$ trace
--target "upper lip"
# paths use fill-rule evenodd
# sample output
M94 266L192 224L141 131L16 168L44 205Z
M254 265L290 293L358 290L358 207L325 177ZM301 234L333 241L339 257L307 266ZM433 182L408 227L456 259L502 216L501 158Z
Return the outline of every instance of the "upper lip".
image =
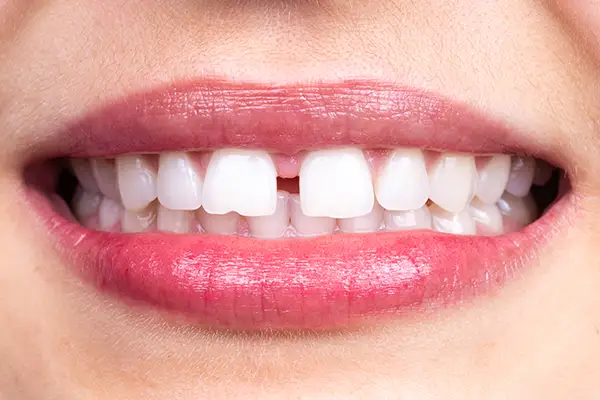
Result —
M557 207L523 232L501 237L460 237L420 232L328 237L307 240L262 242L243 238L214 237L209 235L175 236L158 233L130 236L89 231L59 216L30 189L25 196L46 219L52 239L67 261L101 287L171 309L192 314L203 323L243 329L337 326L362 315L400 310L436 300L444 301L503 282L509 273L536 255L542 241L550 240L559 231L548 228L566 207ZM565 160L554 144L536 149L533 140L502 123L492 120L466 107L430 93L379 82L355 81L304 86L276 86L201 80L134 95L91 112L49 141L38 144L31 157L35 159L57 157L106 157L120 154L234 147L254 147L290 154L303 150L342 145L355 145L366 148L406 146L474 153L522 152L537 155L563 168Z

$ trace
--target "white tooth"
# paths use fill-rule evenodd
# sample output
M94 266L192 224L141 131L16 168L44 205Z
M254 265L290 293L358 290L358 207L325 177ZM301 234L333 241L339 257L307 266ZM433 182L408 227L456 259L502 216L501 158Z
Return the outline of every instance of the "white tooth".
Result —
M96 193L100 192L98 185L94 177L91 165L89 160L85 159L72 159L71 164L73 171L79 183L87 192Z
M288 206L289 193L282 191L278 191L277 207L275 213L269 216L255 217L247 217L246 219L248 223L250 232L254 238L280 238L289 225L290 221Z
M510 176L506 188L507 192L518 197L524 197L529 193L535 174L536 164L535 160L531 157L513 156L512 159Z
M80 187L76 191L73 201L73 208L75 216L79 219L82 220L95 214L98 212L102 200L102 196L98 193L93 192L89 192Z
M546 162L542 160L536 160L536 168L533 183L537 186L543 186L547 184L551 178L553 173L553 167Z
M456 213L462 211L471 200L476 190L475 184L476 172L474 157L470 156L451 153L443 153L435 163L429 168L430 193L430 199L442 208L448 211Z
M156 206L152 204L142 211L133 211L125 210L121 222L121 228L123 232L132 233L147 232L153 230L156 226L157 213L156 212Z
M351 148L344 148L309 152L302 163L299 174L300 180L300 195L302 211L307 216L317 217L348 218L356 217L368 214L374 207L374 193L369 166L363 154L359 149Z
M203 206L209 214L224 214L234 211L244 216L261 216L270 215L275 212L277 204L277 172L274 164L268 153L264 151L236 149L227 149L217 151L213 154L207 170L203 193Z
M508 193L504 193L502 197L497 204L501 214L505 216L504 226L506 231L509 232L518 231L535 220L537 213L535 203L531 195L524 197L518 197Z
M478 181L476 195L483 203L489 204L493 204L497 202L503 194L509 178L511 167L511 157L508 155L494 155L480 168L478 170Z
M113 159L99 159L95 158L90 160L93 175L102 194L114 200L120 200L120 196L115 163Z
M194 220L192 212L180 210L171 210L159 205L158 208L157 225L159 231L163 231L177 233L190 233L193 228L193 220Z
M487 204L476 198L470 203L469 212L477 227L477 233L481 235L499 235L503 233L503 218L498 207L494 204Z
M391 231L414 230L428 230L432 228L432 221L431 214L427 206L424 206L419 209L406 211L386 211L384 217L386 229Z
M207 213L203 208L202 208L195 213L198 217L200 224L205 232L209 234L230 235L235 235L238 231L238 227L240 220L240 215L234 212L221 215Z
M292 224L299 236L316 236L332 234L336 228L336 219L325 217L310 217L303 214L299 196L294 194L295 195L290 195L289 202L289 206L291 221Z
M189 155L183 152L175 152L161 154L157 183L157 189L159 201L164 207L175 210L196 210L200 208L202 204L202 199L203 181L199 172Z
M141 211L157 198L156 171L150 156L136 155L127 155L116 158L116 165L120 194L125 209L133 211Z
M375 190L378 201L382 207L388 210L396 210L400 211L409 210L415 210L421 208L426 202L429 196L429 182L424 157L422 151L418 149L396 149L389 155L385 164L377 177Z
M99 229L105 231L111 231L115 230L116 226L120 221L123 210L122 206L115 201L109 198L105 197L101 202L99 209Z
M476 235L476 227L475 222L470 215L467 208L457 213L450 212L442 208L435 204L433 204L430 208L433 230L440 232L458 235Z
M359 233L376 232L381 228L384 211L382 207L376 202L372 211L368 215L345 219L338 219L337 224L341 231L347 233Z

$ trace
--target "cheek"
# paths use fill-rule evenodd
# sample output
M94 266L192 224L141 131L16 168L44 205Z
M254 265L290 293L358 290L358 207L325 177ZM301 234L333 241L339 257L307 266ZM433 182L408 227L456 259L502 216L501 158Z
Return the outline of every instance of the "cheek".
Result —
M561 0L557 2L549 1L548 7L555 12L562 14L564 22L568 25L568 29L573 30L579 33L586 43L595 54L596 58L600 59L600 1L596 0Z

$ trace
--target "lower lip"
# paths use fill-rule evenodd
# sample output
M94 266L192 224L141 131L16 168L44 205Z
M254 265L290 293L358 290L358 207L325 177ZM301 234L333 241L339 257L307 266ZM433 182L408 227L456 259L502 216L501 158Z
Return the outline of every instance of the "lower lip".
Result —
M509 277L530 264L560 231L552 228L568 226L561 220L573 208L574 196L568 194L541 218L521 232L495 237L454 236L430 232L404 232L357 235L335 235L317 238L264 241L246 238L208 235L178 235L151 233L130 235L91 231L67 220L56 212L48 199L37 191L28 188L25 196L45 221L52 239L66 262L86 280L95 284L99 289L140 301L157 308L184 314L194 322L213 328L240 330L277 329L323 329L338 328L357 323L365 317L392 315L433 305L449 305L466 296L488 293L501 287Z

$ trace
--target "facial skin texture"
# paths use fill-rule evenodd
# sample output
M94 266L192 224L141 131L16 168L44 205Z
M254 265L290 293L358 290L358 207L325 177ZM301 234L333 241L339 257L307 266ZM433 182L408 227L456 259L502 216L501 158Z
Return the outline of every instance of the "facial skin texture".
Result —
M600 272L598 216L600 212L600 28L600 4L593 0L412 1L304 0L163 0L159 1L0 0L0 325L0 399L219 399L223 398L398 399L590 399L600 397ZM242 81L290 83L358 78L391 81L434 91L509 121L540 143L560 143L570 164L574 190L581 199L571 228L518 278L500 291L450 308L412 314L345 332L324 334L235 335L201 330L99 292L79 281L45 240L35 216L18 199L16 192L25 156L36 140L107 100L168 81L207 75Z

